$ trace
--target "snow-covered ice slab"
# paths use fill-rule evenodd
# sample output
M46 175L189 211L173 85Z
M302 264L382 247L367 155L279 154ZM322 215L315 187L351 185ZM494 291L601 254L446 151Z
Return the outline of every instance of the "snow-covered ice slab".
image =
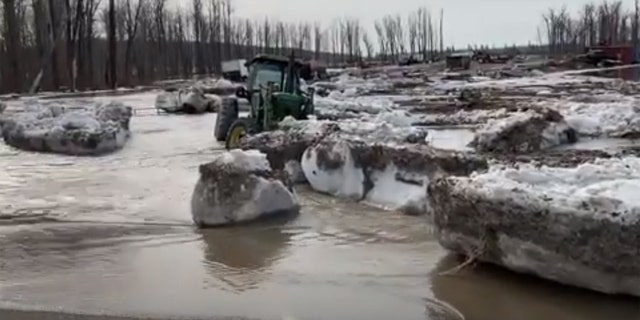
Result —
M460 110L451 114L428 114L421 117L417 123L423 125L429 126L456 125L479 124L484 123L493 119L501 119L509 116L509 111L505 108L498 109L491 109L485 110L481 109L477 110Z
M542 76L502 79L498 80L478 81L473 82L455 81L442 81L434 84L434 89L439 90L459 90L467 88L506 90L511 89L526 89L538 92L542 88L556 87L576 85L591 85L595 83L601 83L605 84L614 82L613 79L598 77L575 75L570 75L562 73L550 73Z
M330 121L320 121L312 120L298 121L290 117L288 117L279 124L279 129L250 136L242 145L242 149L248 150L253 149L263 152L266 156L271 166L275 170L286 170L291 176L294 182L302 182L306 181L300 170L299 171L300 159L307 148L316 143L331 133L341 129L336 122Z
M207 79L196 82L195 86L201 88L205 94L228 95L234 94L238 87L242 86L243 84L234 83L228 80L224 79Z
M222 103L222 98L213 94L205 94L202 88L196 87L195 86L190 88L176 91L168 91L158 94L155 101L155 107L160 110L169 113L184 113L199 114L207 112L214 112L220 110Z
M279 129L251 136L242 144L242 149L256 149L266 154L271 166L276 170L285 169L297 182L303 182L298 166L305 151L312 146L334 133L339 132L341 137L369 143L381 142L394 143L425 143L428 130L410 126L402 112L382 115L369 121L347 120L337 122L325 120L307 120L299 121L289 117L282 121L279 125ZM390 124L388 120L396 124Z
M360 117L364 115L377 114L384 112L391 111L394 105L393 100L383 97L365 96L359 97L349 94L350 90L344 93L334 91L327 97L314 97L315 114L322 119L348 119Z
M640 296L640 203L638 195L640 188L640 158L601 159L572 168L539 167L521 164L516 168L497 166L484 173L478 173L468 177L449 177L435 181L429 187L430 202L440 243L447 249L520 272L529 273L562 283L612 294L627 294Z
M527 153L539 151L564 144L576 142L576 133L564 120L562 116L557 111L549 109L530 109L523 112L518 112L512 113L509 117L501 119L493 119L487 122L481 129L476 132L476 136L470 145L479 151L486 152L515 153Z
M114 102L102 104L98 103L80 110L66 111L64 107L57 105L41 105L34 101L28 101L24 111L2 116L0 120L0 125L4 141L9 145L22 150L55 153L73 155L100 155L121 149L126 143L130 135L129 124L132 114L132 109L120 103Z
M355 77L344 73L329 81L316 82L314 86L318 88L325 88L325 89L342 91L349 90L356 90L360 94L372 91L382 91L391 90L393 86L392 82L387 79L381 78L379 77L370 79L366 79L359 77Z
M564 117L569 125L577 131L580 135L589 136L598 136L619 137L631 133L640 133L640 99L632 96L627 96L617 93L609 93L598 95L580 95L565 99L553 102L541 102L540 105L545 105L550 106L558 110Z
M441 175L467 175L476 170L486 167L486 163L482 160L454 151L437 150L423 144L410 144L376 143L363 139L353 138L347 134L339 132L324 139L307 150L302 158L302 168L307 179L314 190L340 197L361 200L393 210L399 210L409 214L426 214L429 209L427 201L427 185L433 179Z
M193 192L191 203L192 216L195 224L201 227L213 227L248 222L278 214L295 213L299 208L298 201L286 175L281 172L272 170L265 155L256 150L242 151L238 149L220 154L212 162L199 166L200 177Z

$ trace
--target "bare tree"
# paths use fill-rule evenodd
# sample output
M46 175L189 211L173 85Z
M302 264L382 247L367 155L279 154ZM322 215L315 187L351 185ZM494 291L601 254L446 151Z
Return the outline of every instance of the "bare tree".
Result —
M19 22L17 18L17 11L16 0L2 0L4 16L3 22L4 24L4 33L3 37L5 41L5 49L8 59L8 73L4 75L4 84L10 91L17 92L21 91L22 83L22 78L19 54L21 49L19 25Z
M419 39L418 36L419 22L417 13L411 13L408 18L407 21L409 33L408 36L409 41L410 55L413 57L416 53L416 47L418 44Z
M368 59L372 59L374 50L373 44L370 39L368 33L365 31L363 31L362 40L363 44L365 48L366 54Z
M314 27L314 58L317 60L321 59L320 58L320 53L322 49L322 40L323 38L320 24L315 22Z
M144 0L137 0L138 3L132 4L132 0L124 0L123 7L121 11L124 21L124 31L126 35L126 39L124 61L124 67L125 81L130 82L131 62L133 58L133 45L138 33L142 9L146 4Z
M550 9L543 16L543 21L546 34L548 49L551 54L563 54L569 52L578 52L589 46L600 44L615 44L626 43L634 39L634 29L636 33L638 28L634 26L636 17L623 12L621 1L605 1L597 6L590 4L585 5L577 17L573 19L564 6L559 10Z
M117 88L117 56L116 31L115 0L109 0L108 21L108 31L109 53L109 77L108 77L110 86L113 90Z
M638 50L640 50L639 44L640 20L640 7L639 0L635 0L634 3L634 12L632 26L632 42L634 46L634 50L636 55L635 59L637 60L638 58Z
M383 60L386 60L388 52L389 46L388 42L386 38L386 34L384 30L383 22L381 21L376 21L374 26L376 33L378 41L379 50Z
M444 55L444 36L443 25L444 13L444 9L441 9L440 16L440 33L439 31L440 37L439 35L440 43L440 54L441 56Z

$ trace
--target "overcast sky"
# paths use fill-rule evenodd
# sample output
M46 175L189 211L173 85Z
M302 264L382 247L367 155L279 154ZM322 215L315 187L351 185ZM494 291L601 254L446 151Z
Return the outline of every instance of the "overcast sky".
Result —
M507 43L525 44L530 41L537 42L537 27L541 25L541 14L552 7L559 8L564 4L572 12L578 12L585 3L601 1L598 0L406 0L239 0L232 0L237 15L250 18L268 16L287 21L318 21L328 26L333 18L343 16L358 17L372 34L375 20L387 14L406 14L422 6L426 6L438 14L440 9L444 9L444 23L445 45L465 46L470 43L503 45ZM626 8L630 10L634 0L624 0Z

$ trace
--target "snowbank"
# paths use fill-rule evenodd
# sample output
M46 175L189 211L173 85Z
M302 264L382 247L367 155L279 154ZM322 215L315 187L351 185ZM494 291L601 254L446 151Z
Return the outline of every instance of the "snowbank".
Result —
M299 208L297 199L287 177L276 171L272 171L266 156L256 150L245 151L235 150L223 153L210 162L199 167L200 176L193 193L191 203L191 209L194 222L200 227L212 227L247 222L281 213L296 212Z
M24 150L56 153L74 155L98 155L115 151L120 149L124 146L130 135L129 122L132 115L132 109L120 103L97 104L80 110L66 111L64 107L57 105L41 105L36 102L27 102L24 112L7 115L0 119L0 124L5 142L9 145Z
M302 168L307 179L313 188L317 191L340 197L366 201L393 210L400 210L410 214L423 214L428 211L426 187L431 179L443 174L467 175L473 171L486 166L484 162L461 153L437 150L422 144L372 143L363 139L355 139L348 135L338 132L324 139L307 150L302 157Z
M486 152L517 153L527 153L539 151L563 144L576 142L575 132L567 124L559 113L553 110L548 109L536 110L531 109L526 111L513 113L509 117L502 119L493 119L476 132L476 136L470 145L479 151Z
M516 271L534 274L543 278L607 293L640 295L640 247L637 242L640 231L640 202L636 194L640 186L640 158L617 158L597 161L572 168L556 168L521 165L517 168L493 167L488 172L467 177L450 177L436 181L429 186L430 200L440 243L447 249L475 257L483 261L495 263Z

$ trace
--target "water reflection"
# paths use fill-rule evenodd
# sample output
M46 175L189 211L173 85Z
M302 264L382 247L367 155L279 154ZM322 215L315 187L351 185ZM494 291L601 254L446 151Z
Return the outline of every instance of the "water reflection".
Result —
M293 214L286 214L277 218L249 225L227 228L205 229L201 231L204 254L204 263L208 271L213 277L221 282L221 289L232 291L237 293L258 288L260 283L269 276L271 265L282 258L290 241L291 234L284 232L282 228L297 216Z
M478 265L473 268L464 269L455 275L441 276L438 273L448 270L462 262L456 255L449 255L441 260L432 274L432 290L436 298L450 305L461 312L467 320L493 320L497 319L522 320L538 320L542 319L561 320L640 319L640 300L635 298L610 296L557 284L537 278L509 272L498 267L487 265Z
M97 265L114 259L122 249L129 245L162 237L165 241L181 235L181 230L168 227L148 226L101 225L56 223L54 224L26 226L13 225L0 227L0 279L16 281L20 279L33 279L37 277L45 277L62 274L67 270L81 268L90 269L93 264Z

